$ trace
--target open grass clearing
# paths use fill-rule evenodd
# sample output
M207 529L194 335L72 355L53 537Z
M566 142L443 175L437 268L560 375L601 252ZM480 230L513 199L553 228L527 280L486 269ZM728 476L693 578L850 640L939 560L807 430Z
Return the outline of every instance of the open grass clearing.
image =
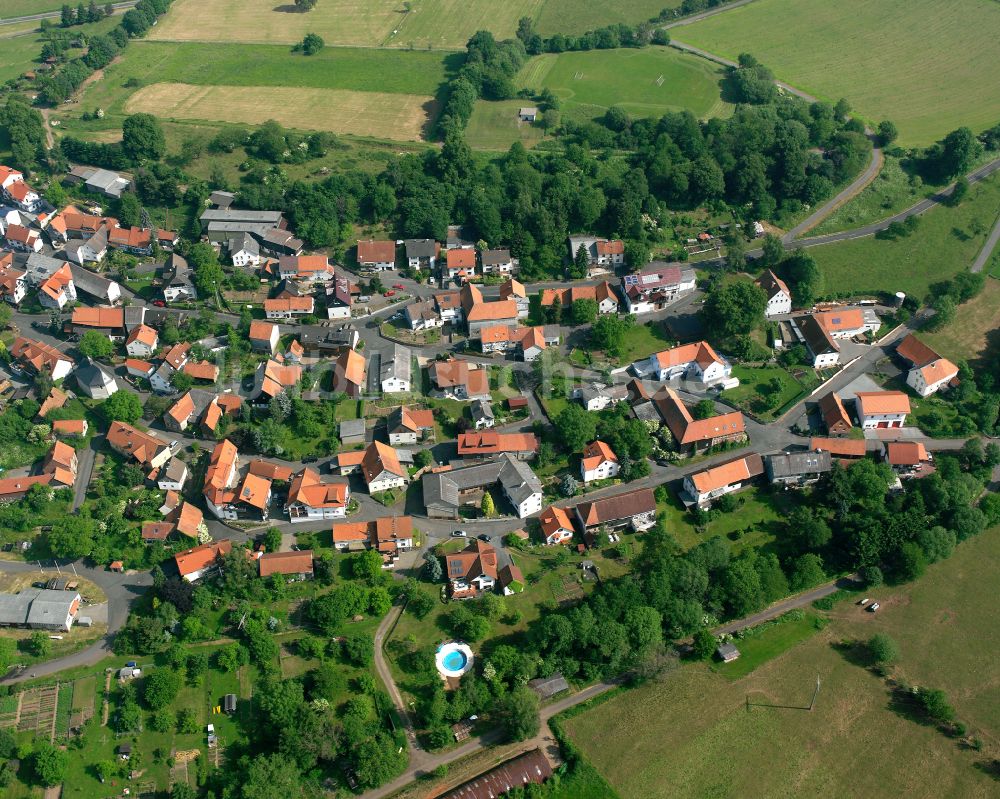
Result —
M820 381L815 371L805 366L795 367L791 371L776 365L768 365L757 367L738 366L733 367L733 376L740 380L740 386L722 393L721 398L743 411L747 411L762 419L769 420L779 415L784 407L801 395L817 386Z
M994 223L1000 202L1000 178L995 175L972 186L965 200L957 208L938 206L922 214L918 229L910 235L893 241L869 237L850 240L809 248L808 252L816 261L824 275L826 292L833 294L855 294L879 291L903 291L922 300L932 283L945 280L970 267Z
M732 107L720 99L721 68L711 62L665 47L649 47L641 49L623 49L539 55L528 61L516 78L517 86L536 90L551 89L560 100L563 117L581 120L595 118L604 114L610 106L619 106L634 117L658 117L670 111L689 110L700 118L730 115Z
M141 89L125 103L126 113L148 112L171 118L219 121L253 124L270 117L285 126L311 130L325 130L337 133L414 141L419 140L434 117L437 104L432 97L425 96L308 88L198 86L178 83L158 83Z
M63 5L62 0L1 0L0 5L0 19L5 19L36 14L53 11L59 11Z
M517 29L518 20L525 16L535 18L547 0L505 0L501 3L488 0L412 0L409 13L402 14L397 28L387 30L383 44L396 46L422 48L463 48L467 41L479 30L491 30L499 40L512 37Z
M725 513L720 512L700 530L695 524L692 516L683 506L674 493L670 492L668 500L657 504L657 512L665 515L666 529L685 551L713 537L725 536L734 555L747 549L764 547L775 541L781 530L781 523L790 511L797 494L773 493L755 487L735 494L738 506L735 510Z
M991 605L975 587L991 584L1000 562L1000 529L994 529L962 544L950 560L934 566L917 583L874 591L883 608L876 616L845 602L834 607L829 627L761 666L746 678L730 681L705 665L688 666L635 690L628 691L563 723L571 738L621 795L630 797L779 796L803 797L849 793L860 796L983 797L994 796L996 783L974 765L997 755L1000 709L995 651L1000 643ZM866 640L877 632L887 633L898 642L902 656L894 670L913 684L942 688L971 733L984 739L984 753L966 751L932 727L920 725L891 711L885 683L832 646L842 640ZM798 709L809 704L818 675L823 683L813 712ZM745 708L748 701L780 707Z
M771 68L779 78L804 91L833 102L845 96L858 113L870 120L893 119L899 130L900 146L927 145L962 124L978 130L995 125L1000 107L995 88L1000 80L1000 5L990 0L903 0L843 0L834 4L820 0L760 0L675 30L675 38L733 60L742 52L749 52Z
M713 662L712 667L716 672L732 680L740 679L751 673L758 667L810 637L822 622L818 613L811 612L802 612L789 614L748 633L734 642L740 651L740 658L729 663Z
M920 333L921 339L941 354L955 361L962 360L976 361L981 358L991 349L1000 348L1000 341L997 337L1000 326L1000 279L988 278L981 294L971 300L959 306L954 320L939 331Z
M520 122L518 118L518 109L530 101L520 100L496 101L477 101L465 133L467 142L475 149L506 152L514 142L519 142L527 148L534 146L544 139L544 132L539 123Z

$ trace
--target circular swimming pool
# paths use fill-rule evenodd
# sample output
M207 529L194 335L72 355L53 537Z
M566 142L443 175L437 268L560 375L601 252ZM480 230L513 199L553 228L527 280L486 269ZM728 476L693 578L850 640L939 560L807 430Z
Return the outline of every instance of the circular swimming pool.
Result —
M474 657L470 648L465 643L452 641L442 644L438 649L436 655L436 666L442 677L460 677L471 669Z

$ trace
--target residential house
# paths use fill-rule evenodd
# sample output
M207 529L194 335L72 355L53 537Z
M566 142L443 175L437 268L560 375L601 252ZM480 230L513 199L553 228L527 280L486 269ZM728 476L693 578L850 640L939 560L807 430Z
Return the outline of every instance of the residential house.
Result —
M320 282L326 282L334 277L334 269L326 256L318 255L301 255L297 256L284 256L278 260L278 275L283 280L296 280L309 283Z
M152 357L158 346L158 335L156 330L146 325L142 324L132 329L126 340L126 350L129 356L136 358L148 358Z
M685 476L683 480L682 499L700 507L706 507L719 497L746 487L756 478L764 474L764 467L761 456L755 453L745 456L741 456L709 468L699 470Z
M605 314L618 313L620 302L617 294L608 282L605 281L594 286L573 286L561 289L544 289L541 295L540 304L544 308L559 304L564 312L569 311L574 303L579 300L593 300L597 303L599 314Z
M4 196L23 210L29 212L33 211L40 201L40 197L24 180L23 173L15 169L5 166L0 166L0 190Z
M152 376L155 370L154 365L148 361L139 359L127 358L124 362L128 375L134 377L149 380Z
M876 332L882 324L872 308L853 308L847 307L818 312L812 315L820 325L835 339L853 338L868 332Z
M231 260L234 266L244 268L249 266L258 267L262 260L259 242L248 232L243 231L228 240L227 249Z
M520 282L512 278L500 285L499 294L500 300L513 300L517 306L518 318L523 319L529 315L530 311L530 303L525 286Z
M634 365L634 370L639 377L650 376L661 382L667 382L678 378L696 381L709 385L728 379L731 375L732 369L728 361L719 355L708 342L701 341L654 353L646 362L639 362Z
M590 264L605 267L616 267L624 264L624 243L620 240L611 240L585 235L570 235L568 242L569 244L570 259L575 260L582 247L586 253Z
M259 576L265 578L275 575L301 580L311 579L313 575L313 552L309 550L264 553L258 560Z
M120 308L78 306L73 309L69 323L65 326L63 331L78 334L91 330L103 333L113 340L120 340L125 336L124 321L124 309Z
M433 295L436 308L439 316L443 323L448 322L455 324L463 322L462 294L458 291L449 291L447 292L441 292Z
M339 355L348 349L355 349L360 339L360 335L356 327L349 322L323 326L303 326L298 329L300 342L306 354L321 355L327 354L334 355Z
M582 454L581 465L581 475L585 484L598 480L609 479L618 476L620 469L618 458L608 444L600 440L596 440L585 447Z
M186 581L193 583L214 572L219 566L224 555L228 554L232 549L232 542L227 540L206 543L191 549L175 554L174 558L180 577Z
M423 500L429 517L459 519L461 506L479 506L484 492L497 483L504 495L512 504L519 518L525 518L542 510L543 490L541 482L526 463L516 459L504 453L498 459L471 466L427 473L422 478Z
M174 442L168 442L158 437L152 432L143 432L126 423L115 421L110 424L106 439L109 446L121 455L134 460L142 467L149 470L161 468L171 458L174 447Z
M82 238L68 241L63 251L64 257L71 262L81 265L92 262L101 263L106 255L109 247L109 230L117 220L108 220L107 224L99 228L92 235L86 235Z
M304 242L296 237L287 230L279 228L272 228L261 234L255 234L262 251L275 257L300 254L304 246Z
M498 574L498 566L497 551L491 544L475 539L463 550L445 556L446 566L446 576L449 582L449 593L453 599L463 599L476 597L484 592L494 590L497 584Z
M851 419L839 395L832 391L819 398L818 408L829 435L844 435L850 432L853 426Z
M928 467L934 459L921 441L900 441L898 442L888 442L885 447L884 458L900 478L923 476L934 471Z
M386 418L387 430L390 445L394 446L403 445L413 445L427 436L428 432L432 432L434 428L434 416L431 410L417 410L402 406L393 410ZM360 443L364 442L364 435L362 430L362 438Z
M635 315L661 310L681 296L695 289L696 281L694 270L660 262L653 262L646 270L624 276L620 289L628 312Z
M346 482L338 482L324 483L317 472L309 468L303 468L301 472L295 475L290 484L285 509L292 523L315 520L341 518L345 518L350 497L350 488Z
M315 299L310 296L302 296L298 297L291 297L266 299L263 304L266 318L270 320L291 320L299 317L313 314L315 309Z
M862 459L867 456L867 445L864 439L848 439L812 437L810 441L809 450L830 453L831 457L841 461L850 461Z
M159 470L156 476L157 487L161 490L169 490L180 491L182 490L188 476L188 470L187 465L183 461L176 457L172 457L163 468Z
M62 264L37 286L39 303L46 308L60 310L68 304L77 300L77 295L70 265L64 262L58 262ZM33 259L29 256L28 263L30 276Z
M588 545L592 545L596 535L602 529L618 529L629 527L638 532L646 530L655 523L656 504L652 489L645 488L597 500L583 502L573 507L577 526L581 530Z
M437 241L430 239L408 239L403 242L409 268L417 270L426 269L433 271L436 266L440 253L440 245Z
M260 364L255 372L255 384L252 395L253 402L257 404L264 404L285 391L295 388L302 378L303 370L301 366L285 364L270 358L265 362Z
M926 397L952 384L958 376L958 367L947 359L942 357L912 334L908 334L897 346L896 351L899 356L909 363L910 367L907 373L906 383L921 397Z
M459 434L457 443L458 455L465 459L483 459L502 454L507 454L519 460L531 460L537 456L539 448L539 439L532 433L501 433L491 430L480 432L467 432Z
M206 471L203 492L208 507L217 518L227 518L224 514L224 508L230 500L238 475L237 471L239 458L238 449L228 439L224 439L215 446L211 455L210 463Z
M12 266L12 253L0 253L0 298L15 307L19 305L26 295L27 289L27 284L24 271Z
M78 363L74 375L79 388L81 392L92 399L99 400L106 400L119 389L114 375L111 370L88 357L84 357Z
M150 386L156 393L167 394L173 393L174 389L171 381L173 374L181 369L187 362L191 344L183 342L174 345L162 355L163 360L160 366L150 378Z
M837 365L840 359L840 345L828 331L815 317L810 315L796 319L794 323L802 340L808 351L811 359L811 365L817 369L831 368Z
M680 451L697 451L728 442L742 442L747 439L743 415L737 411L712 416L706 419L695 420L673 389L663 387L654 395L653 400L663 420L670 430Z
M350 282L346 276L337 274L331 285L328 285L325 291L325 297L328 319L347 319L351 318L353 301Z
M401 466L398 455L395 449L380 442L375 441L365 450L360 465L360 470L371 495L392 489L404 487L409 481L408 472Z
M366 549L370 544L374 522L343 522L332 524L332 540L334 548L339 551L360 551Z
M44 244L39 231L22 226L18 224L10 224L6 230L5 237L7 245L16 251L39 253L42 249Z
M181 371L195 380L204 382L213 383L218 379L220 372L219 366L208 361L193 361L189 360L184 365Z
M466 282L475 275L476 261L476 251L472 249L465 249L457 248L447 250L445 263L442 269L442 278L447 281L454 280L461 284Z
M606 386L598 383L592 383L585 386L571 389L571 399L579 399L585 409L594 412L602 410L618 402L626 401L628 397L627 387L619 385Z
M90 426L86 420L56 420L52 422L52 430L54 435L59 436L83 438L87 435Z
M68 400L68 396L64 391L53 385L48 395L43 401L40 406L36 418L44 420L51 411L62 408Z
M357 262L362 272L373 272L390 271L395 269L396 245L394 241L388 240L358 240L357 245Z
M364 393L366 361L363 355L352 349L345 349L336 360L334 364L334 370L333 387L334 391L342 392L354 399L358 398Z
M339 523L332 525L332 539L335 548L340 551L370 548L374 549L382 554L386 565L390 566L397 557L399 552L412 549L414 545L412 516L385 516L368 522Z
M801 486L818 481L822 475L830 471L832 467L832 454L825 450L787 453L780 453L766 456L765 461L768 479L773 484Z
M272 355L275 352L280 336L279 326L268 322L257 320L251 322L249 333L249 339L253 350L258 352L262 351Z
M877 391L873 392L857 392L855 400L856 408L863 430L873 429L900 428L904 426L906 417L911 411L909 399L905 393L898 391Z
M404 314L409 328L413 331L425 330L443 327L444 321L430 301L409 303L404 309Z
M198 539L207 529L202 511L190 502L178 500L177 504L167 513L166 520L173 523L176 531L191 538Z
M57 487L74 487L78 471L78 457L74 448L64 442L56 440L43 460L41 468L42 474L51 475L50 485Z
M547 545L560 545L570 543L574 535L574 529L570 514L566 509L550 505L539 518L542 534Z
M142 524L140 533L141 539L146 545L155 542L166 542L176 530L175 524L168 521L147 521Z
M216 393L192 388L173 404L163 415L164 426L169 430L176 432L183 432L203 417L208 407L216 401Z
M82 599L78 592L65 590L26 588L16 593L0 593L0 626L12 626L43 630L69 632L77 618Z
M785 282L778 277L772 270L766 270L764 274L754 283L763 289L768 299L764 315L769 318L790 313L792 308L792 300L790 291Z
M496 274L505 275L509 275L513 272L514 262L508 249L487 249L482 251L481 256L481 267L483 275Z
M411 375L412 371L412 353L410 349L399 344L394 344L391 359L383 355L381 360L380 379L382 393L409 393L412 389Z
M490 395L488 370L476 364L463 360L453 358L443 361L434 361L428 368L432 387L431 396L460 400L489 399Z
M209 508L219 519L243 519L264 520L268 519L270 502L272 495L272 481L247 470L240 480L234 480L223 489L217 491L207 475L204 495ZM219 470L224 471L228 463L229 451L220 452ZM209 469L210 476L216 463L216 454L221 446L230 442L224 441L216 448Z
M460 293L463 315L467 325L470 338L479 339L481 328L501 323L515 325L518 317L518 310L516 302L512 300L483 301L482 293L477 286L467 283L462 288ZM463 252L461 249L454 252Z
M103 277L81 266L70 264L70 270L74 285L77 291L88 295L98 302L114 305L121 301L121 286L116 282Z
M193 273L185 258L173 252L168 258L162 271L163 286L162 290L164 301L168 303L193 301L199 296L193 282Z
M67 376L73 369L75 365L72 360L55 347L43 342L18 336L10 348L12 358L31 373L36 374L47 371L53 380L57 381Z
M470 413L475 430L491 429L495 427L495 415L491 403L486 400L474 400L470 405Z

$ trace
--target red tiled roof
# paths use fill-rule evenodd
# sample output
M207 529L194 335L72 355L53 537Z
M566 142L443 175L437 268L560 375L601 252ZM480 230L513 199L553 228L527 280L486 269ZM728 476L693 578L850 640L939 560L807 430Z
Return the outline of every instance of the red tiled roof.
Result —
M608 461L618 463L618 458L609 446L603 441L597 440L585 446L582 456L582 463L584 470L590 471L599 467L603 462Z
M313 554L311 550L266 553L258 559L260 577L267 577L273 574L311 574L313 570Z
M186 551L176 554L174 558L179 572L182 577L204 569L212 564L223 555L231 551L232 547L231 541L226 540L215 542L210 542Z
M357 258L360 263L386 263L395 261L396 247L395 242L390 240L359 240L357 243Z

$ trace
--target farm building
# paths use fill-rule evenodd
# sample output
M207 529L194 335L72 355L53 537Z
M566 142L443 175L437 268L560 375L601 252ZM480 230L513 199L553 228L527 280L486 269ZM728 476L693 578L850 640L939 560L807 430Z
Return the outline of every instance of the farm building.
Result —
M45 589L27 589L15 594L0 594L0 626L22 626L36 629L63 630L70 630L78 612L82 601L79 593Z

